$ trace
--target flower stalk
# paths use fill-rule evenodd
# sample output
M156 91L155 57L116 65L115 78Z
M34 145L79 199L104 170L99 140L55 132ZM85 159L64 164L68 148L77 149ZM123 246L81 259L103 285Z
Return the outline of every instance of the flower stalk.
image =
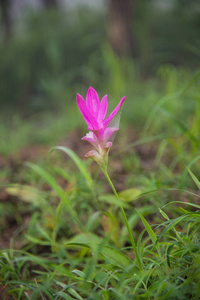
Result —
M120 210L121 210L124 221L125 224L128 232L131 243L131 244L133 248L138 265L139 270L142 271L142 264L141 260L139 256L137 247L132 234L131 231L126 215L123 207L120 204ZM111 180L109 175L108 174L107 169L105 170L102 169L103 173L104 171L105 176L107 179L113 191L113 192L117 198L118 199L121 201L121 200Z

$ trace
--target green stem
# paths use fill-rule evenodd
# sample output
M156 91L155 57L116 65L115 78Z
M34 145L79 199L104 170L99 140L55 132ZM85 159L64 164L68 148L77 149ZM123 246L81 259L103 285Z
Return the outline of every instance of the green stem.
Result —
M135 242L132 234L131 231L126 215L124 210L122 206L120 204L120 207L124 220L126 227L128 231L129 237L134 251L136 259L138 263L139 270L142 271L142 265ZM121 201L119 196L109 176L106 169L104 168L102 168L103 171L113 191L113 192L117 198Z

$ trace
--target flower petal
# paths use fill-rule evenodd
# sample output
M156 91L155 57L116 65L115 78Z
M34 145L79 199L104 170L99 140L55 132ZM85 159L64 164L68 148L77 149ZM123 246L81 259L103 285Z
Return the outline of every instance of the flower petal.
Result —
M98 124L96 120L91 114L88 110L88 109L83 98L80 94L77 94L77 102L79 109L81 112L84 118L86 123L87 123L88 127L94 128L98 128Z
M95 89L91 87L89 87L86 97L86 105L91 114L96 118L98 117L98 115L100 103L98 95Z
M113 133L115 133L118 129L113 127L109 127L105 129L103 136L103 142L106 143L108 142Z
M107 126L113 118L117 113L118 112L126 97L125 95L120 101L116 108L112 111L110 115L104 120L104 126Z
M95 150L91 150L85 154L85 157L89 157L96 161L97 163L101 165L104 161L103 157Z
M112 142L108 142L105 147L105 148L109 148L108 149L112 146Z
M85 134L87 135L83 137L82 140L84 140L90 143L95 147L98 148L98 140L96 136L93 132L89 131L89 133Z
M105 95L102 99L99 107L98 118L98 122L101 122L99 123L103 122L104 119L106 115L107 111L107 95Z

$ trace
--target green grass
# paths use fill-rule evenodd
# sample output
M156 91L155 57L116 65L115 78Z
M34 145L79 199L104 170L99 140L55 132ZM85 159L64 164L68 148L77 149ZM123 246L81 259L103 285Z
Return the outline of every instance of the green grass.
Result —
M8 194L8 202L1 202L1 235L9 229L9 222L15 224L9 246L0 251L0 281L2 288L2 299L156 299L198 299L200 290L200 280L199 187L198 155L199 139L198 127L199 113L195 105L195 101L191 101L189 110L179 104L184 97L193 100L193 95L197 87L198 78L196 74L192 80L177 92L165 96L152 105L151 113L147 114L145 107L142 113L144 122L143 131L137 120L137 109L141 109L144 104L133 102L129 97L124 105L120 130L111 152L108 171L119 193L120 200L114 196L98 166L90 161L80 159L73 150L63 147L56 147L42 160L38 158L35 162L20 166L19 173L13 182L9 176L1 182L2 190ZM60 114L61 118L53 123L48 121L45 127L45 115L40 132L32 134L34 143L38 141L50 146L65 133L65 128L69 122L80 124L81 116L72 103L70 118L64 121L64 112ZM31 123L24 127L20 126L12 135L21 137L21 140L9 138L14 144L4 143L6 154L18 151L29 143L29 135L35 123ZM135 256L120 207L124 209L136 245L141 266ZM151 105L148 99L161 93L151 85L151 90L143 101ZM136 121L129 118L130 110L136 115ZM42 140L43 132L47 132L47 138ZM132 89L127 87L127 91L130 95ZM81 140L79 147L85 147ZM130 133L135 135L130 141ZM138 80L140 87L144 84ZM54 131L59 133L55 138ZM178 115L185 116L181 120ZM19 120L20 125L25 121ZM111 100L110 106L115 102ZM172 105L169 100L174 100Z
M200 277L199 186L199 145L200 111L199 107L200 73L187 70L181 67L175 68L167 64L159 67L156 75L148 79L141 78L137 65L130 58L120 59L114 56L107 44L102 42L100 51L104 64L100 67L96 51L93 57L87 56L87 68L70 69L66 77L57 78L56 68L48 74L38 76L40 91L35 99L44 99L36 103L37 109L20 112L2 112L0 128L1 141L0 146L0 237L0 292L2 299L146 299L198 299L200 291ZM111 111L123 96L127 96L121 116L120 129L110 153L108 167L108 171L120 198L114 195L105 177L96 164L83 158L88 148L81 138L87 131L77 107L75 98L77 92L85 96L89 84L95 87L101 97L108 93L109 111ZM53 65L58 49L51 45L49 55ZM39 147L45 147L45 151L41 157ZM69 80L65 88L64 81L67 76ZM137 249L138 258L134 254L133 247ZM37 108L39 103L43 105L42 111ZM123 209L129 226L124 221ZM135 243L134 247L130 235L130 231ZM76 78L79 70L81 79ZM91 37L86 41L91 45ZM35 148L35 154L30 153ZM48 98L51 102L47 105Z
M28 166L39 175L38 182L42 180L42 189L22 186L10 186L6 188L9 193L18 196L18 201L31 204L29 208L32 215L27 225L22 220L18 221L21 230L12 237L10 248L1 250L1 282L6 294L15 299L36 299L40 297L45 299L119 299L124 296L133 299L185 299L190 298L197 299L199 292L199 269L200 265L199 236L199 210L200 206L190 201L167 201L173 198L173 189L159 189L135 196L134 190L127 190L120 193L122 202L128 219L129 225L135 238L138 251L142 264L142 271L140 271L131 246L118 204L111 200L113 196L109 193L102 203L100 190L102 184L101 179L87 186L88 178L91 183L91 175L85 171L78 175L75 171L74 176L69 177L68 170L59 169L59 175L67 179L62 188L56 181L56 169L51 166L50 170L34 165ZM85 170L85 163L80 161L74 152L73 157L79 168ZM15 250L15 243L20 240L20 250ZM44 182L51 188L47 191L43 191ZM199 182L190 169L189 172L199 186ZM180 190L176 193L180 198L184 193ZM165 199L165 206L160 200ZM23 212L24 208L18 208Z

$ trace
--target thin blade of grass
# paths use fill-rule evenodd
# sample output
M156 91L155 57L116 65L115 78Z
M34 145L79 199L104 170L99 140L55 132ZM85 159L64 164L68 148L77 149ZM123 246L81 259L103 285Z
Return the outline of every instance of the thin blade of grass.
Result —
M196 176L193 174L189 167L186 166L186 168L188 171L193 180L199 189L200 189L200 183Z
M136 212L139 214L139 215L149 235L152 241L155 246L160 257L161 259L161 253L159 245L157 242L157 238L153 230L149 224L139 211Z
M77 155L70 149L66 147L61 146L58 146L54 147L50 150L49 155L54 151L56 150L60 150L67 154L74 162L79 169L82 174L84 177L90 189L93 190L93 181L85 165Z

